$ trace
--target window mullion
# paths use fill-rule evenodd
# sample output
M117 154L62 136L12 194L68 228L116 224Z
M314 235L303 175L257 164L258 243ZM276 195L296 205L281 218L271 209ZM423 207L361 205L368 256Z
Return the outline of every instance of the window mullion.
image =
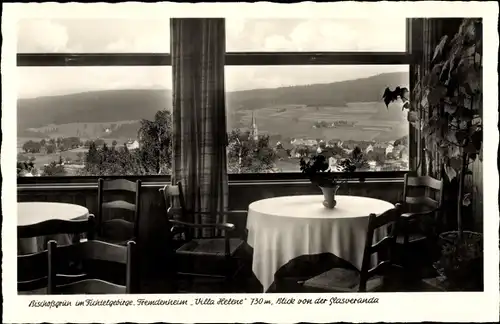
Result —
M404 52L330 52L276 53L265 53L261 52L249 53L242 53L228 52L226 55L226 65L383 65L412 64L412 57Z
M33 54L17 54L17 66L166 66L171 65L171 58L170 54L162 53L75 53L53 53Z

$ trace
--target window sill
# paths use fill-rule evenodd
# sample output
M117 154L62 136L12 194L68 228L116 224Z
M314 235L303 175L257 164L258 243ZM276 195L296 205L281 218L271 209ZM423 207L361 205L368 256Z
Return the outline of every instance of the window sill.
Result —
M48 177L44 178L19 178L17 186L18 191L47 190L97 190L97 177ZM292 173L285 173L281 174L245 174L229 175L229 186L263 186L286 185L311 185L310 181L302 174ZM350 179L346 183L403 183L405 172L360 172L356 178ZM141 178L143 188L160 188L170 183L170 177L166 176L131 176L126 178L133 181ZM108 177L111 178L120 178L118 177Z

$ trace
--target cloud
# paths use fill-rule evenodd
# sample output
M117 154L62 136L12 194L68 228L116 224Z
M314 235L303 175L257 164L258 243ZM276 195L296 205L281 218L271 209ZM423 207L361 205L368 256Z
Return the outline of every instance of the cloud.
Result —
M343 23L345 24L324 20L309 20L296 26L290 34L290 39L296 50L307 51L353 50L355 50L355 44L358 37L352 25L352 24Z
M233 38L234 37L240 37L242 32L245 28L245 20L241 18L239 19L229 18L225 20L226 25L225 29L227 37Z
M283 36L277 35L273 35L266 37L264 41L264 48L267 52L267 50L272 51L289 51L291 43L288 39Z
M68 41L69 39L67 29L64 25L48 20L23 20L18 25L18 52L63 52L68 50Z

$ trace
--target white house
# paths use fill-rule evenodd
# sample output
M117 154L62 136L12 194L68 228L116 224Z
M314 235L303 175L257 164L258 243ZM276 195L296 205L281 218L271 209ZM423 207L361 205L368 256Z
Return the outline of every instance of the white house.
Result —
M139 142L136 140L133 141L129 140L126 144L127 149L130 150L138 149L139 147Z
M376 170L374 169L378 166L377 165L376 161L371 160L367 162L369 163L368 164L371 170Z
M388 154L393 152L394 148L393 144L389 144L386 148L385 150L385 154L388 155Z

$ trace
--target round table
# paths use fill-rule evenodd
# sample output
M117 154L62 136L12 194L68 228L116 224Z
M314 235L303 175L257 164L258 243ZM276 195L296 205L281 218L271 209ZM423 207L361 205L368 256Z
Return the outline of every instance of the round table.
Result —
M18 208L18 226L22 226L31 225L52 219L71 220L84 218L88 217L89 213L88 209L82 206L73 204L52 202L19 202L17 206ZM44 249L46 238L31 238L27 239L20 239L18 243L18 253L23 254L34 253ZM50 239L56 239L60 245L70 244L71 240L68 235L58 235Z
M274 279L274 275L279 268L291 260L301 255L314 254L329 252L349 262L360 270L361 266L370 213L380 214L395 206L391 203L373 198L353 196L336 196L337 206L333 209L327 209L322 204L324 197L320 195L302 195L271 198L250 203L247 221L248 237L248 244L253 247L254 252L252 269L262 284L265 291L270 287ZM374 242L382 239L386 234L384 228L379 228L374 235Z

